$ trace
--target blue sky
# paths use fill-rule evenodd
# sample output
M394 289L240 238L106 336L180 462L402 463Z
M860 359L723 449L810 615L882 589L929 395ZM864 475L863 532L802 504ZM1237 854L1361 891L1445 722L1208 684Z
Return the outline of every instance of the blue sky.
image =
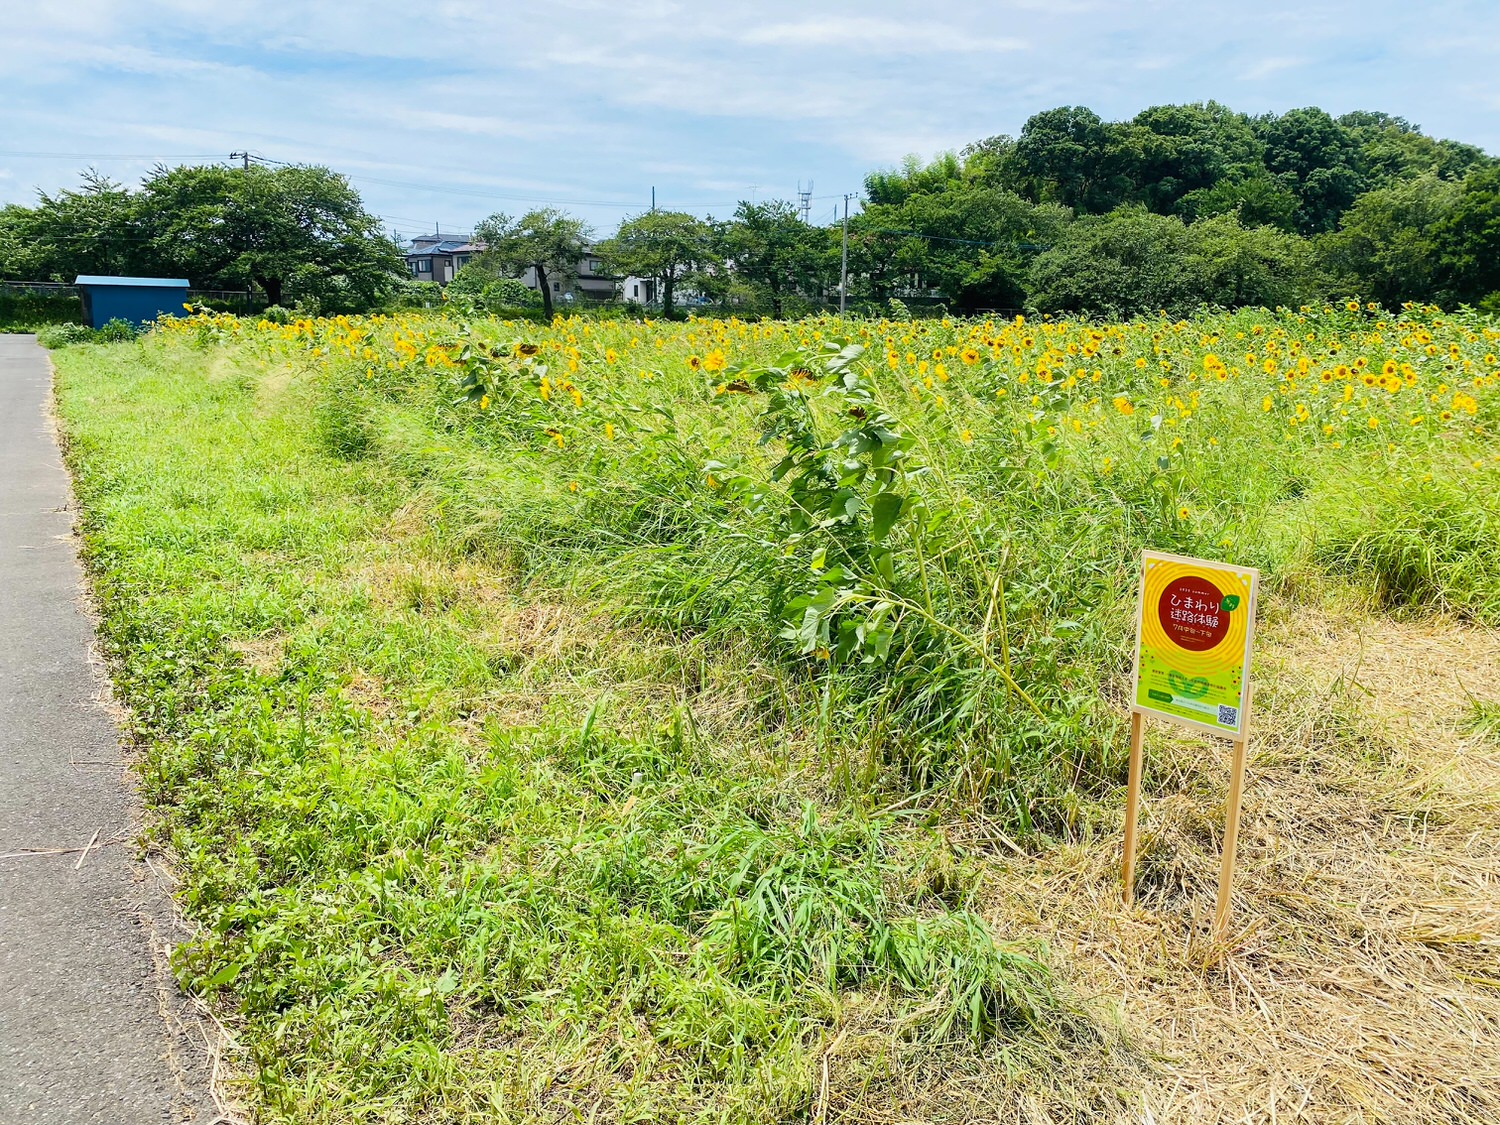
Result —
M544 4L473 0L387 0L342 4L272 0L11 0L4 15L7 48L0 57L0 202L31 202L36 190L71 186L86 165L131 183L157 161L216 160L244 147L271 159L325 163L351 176L371 209L403 235L434 227L461 230L487 214L552 204L582 215L601 233L648 206L653 185L659 206L723 215L741 198L795 197L799 183L814 182L813 219L829 221L843 191L857 192L867 171L1020 128L1031 113L1060 104L1086 104L1107 118L1127 117L1151 104L1214 99L1253 114L1315 103L1334 113L1376 108L1407 117L1430 132L1500 151L1500 2L1222 3L1187 0L1018 0L888 3L554 0Z

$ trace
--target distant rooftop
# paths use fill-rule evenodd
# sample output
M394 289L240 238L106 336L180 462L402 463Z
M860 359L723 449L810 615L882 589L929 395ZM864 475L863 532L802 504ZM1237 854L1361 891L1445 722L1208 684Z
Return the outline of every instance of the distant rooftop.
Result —
M485 249L485 245L472 242L465 238L444 239L440 241L434 241L430 235L413 240L411 247L406 252L407 256L458 253L480 253Z

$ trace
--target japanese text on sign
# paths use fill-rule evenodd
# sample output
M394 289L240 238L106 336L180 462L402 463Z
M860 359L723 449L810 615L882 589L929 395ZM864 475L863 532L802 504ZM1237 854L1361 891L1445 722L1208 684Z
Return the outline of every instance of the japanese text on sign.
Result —
M1244 737L1249 701L1249 670L1258 574L1253 568L1144 551L1132 708L1236 739Z

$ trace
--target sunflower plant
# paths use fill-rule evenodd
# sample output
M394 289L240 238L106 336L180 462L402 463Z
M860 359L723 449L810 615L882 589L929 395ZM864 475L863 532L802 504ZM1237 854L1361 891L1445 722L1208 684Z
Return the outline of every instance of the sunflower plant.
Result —
M781 635L803 654L843 662L879 663L885 661L900 614L890 595L898 585L895 530L902 525L915 535L922 503L909 485L921 469L912 456L914 442L877 400L875 389L859 362L864 346L833 338L789 351L765 364L726 367L727 387L765 394L759 445L783 447L783 454L762 481L717 460L703 466L709 480L742 500L747 512L772 516L771 531L762 544L769 558L782 562L775 584L788 595L780 606Z
M963 648L989 666L1035 711L1037 706L1013 679L1008 663L995 662L986 647L946 620L933 589L942 556L960 546L943 538L954 513L929 502L917 485L930 471L915 455L916 441L881 403L862 358L864 346L830 338L783 354L770 364L727 371L735 383L755 388L768 396L761 418L760 446L782 444L785 452L762 483L720 462L709 462L704 473L749 501L747 508L763 515L775 504L773 537L764 542L772 558L792 561L791 572L779 574L777 585L790 594L780 606L781 636L803 654L838 664L889 664L898 630L908 634L903 648Z

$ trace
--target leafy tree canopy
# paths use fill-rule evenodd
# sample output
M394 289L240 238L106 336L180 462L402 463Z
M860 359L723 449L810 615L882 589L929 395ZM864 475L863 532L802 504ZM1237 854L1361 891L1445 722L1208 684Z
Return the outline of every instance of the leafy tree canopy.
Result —
M1316 260L1307 241L1270 227L1243 228L1233 215L1224 214L1189 225L1176 216L1157 215L1137 206L1074 222L1057 245L1035 258L1027 278L1032 309L1100 316L1127 316L1161 309L1172 315L1185 315L1203 303L1227 307L1292 305L1308 299L1319 290Z
M1400 181L1360 196L1342 217L1339 230L1324 237L1322 248L1329 267L1343 280L1343 287L1392 306L1405 300L1440 301L1444 282L1437 229L1452 215L1463 193L1463 186L1430 172L1413 180Z
M592 232L584 222L554 208L532 210L516 219L498 212L480 223L475 229L475 240L486 244L486 249L477 260L500 275L520 276L528 268L534 270L545 316L550 320L553 315L552 284L570 282L575 278Z
M774 316L781 316L788 298L799 290L806 291L817 288L819 275L825 266L826 238L822 232L803 223L792 206L784 201L740 202L731 222L721 225L719 232L719 243L723 256L731 263L735 273L764 293Z
M597 246L597 251L621 273L654 279L660 284L663 313L670 318L673 312L676 286L683 281L703 278L722 268L722 259L710 224L689 214L669 211L651 211L624 221L615 236Z
M360 197L344 177L325 168L312 166L237 169L218 166L186 166L172 169L160 168L144 183L140 198L153 254L191 277L212 278L216 283L259 284L271 305L314 301L324 309L365 309L380 299L403 269L399 251L380 231L379 220L364 211Z
M1500 293L1500 168L1491 166L1470 174L1448 215L1439 222L1434 233L1440 256L1440 266L1446 290L1454 300L1476 303Z
M256 283L272 304L302 303L331 311L364 309L381 300L404 275L401 255L344 177L320 166L249 167L185 166L156 168L134 192L90 171L79 189L39 195L35 208L8 207L0 224L0 269L5 276L70 281L79 273L186 276L197 288L240 288Z

